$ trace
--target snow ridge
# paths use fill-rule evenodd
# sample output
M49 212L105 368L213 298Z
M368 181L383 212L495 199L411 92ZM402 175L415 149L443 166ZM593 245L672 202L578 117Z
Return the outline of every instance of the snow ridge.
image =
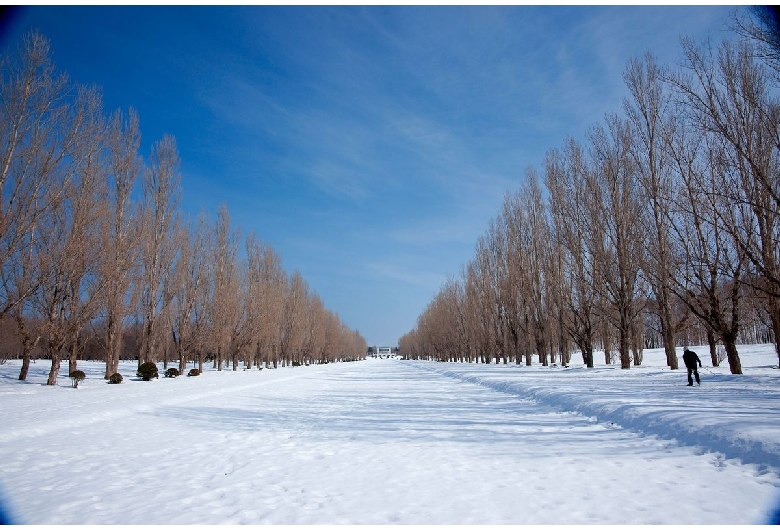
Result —
M730 407L724 404L722 414L714 416L723 420L713 422L713 414L706 414L706 422L697 418L697 404L670 398L664 407L650 400L646 404L635 395L628 397L611 393L609 388L572 388L564 385L552 386L550 380L545 377L536 383L531 374L516 375L524 370L504 370L497 368L498 374L472 374L460 370L461 364L452 369L443 369L431 363L414 363L419 368L434 371L442 375L549 406L559 411L572 411L593 418L599 422L616 424L624 428L669 440L688 446L698 446L704 452L720 453L727 459L738 459L744 463L758 465L760 473L775 472L780 468L780 448L776 436L764 425L754 425L749 421L761 411L741 410L744 405ZM780 400L776 394L763 396L765 408L777 410ZM681 392L701 392L699 388L682 388ZM764 416L755 418L756 422L766 421Z

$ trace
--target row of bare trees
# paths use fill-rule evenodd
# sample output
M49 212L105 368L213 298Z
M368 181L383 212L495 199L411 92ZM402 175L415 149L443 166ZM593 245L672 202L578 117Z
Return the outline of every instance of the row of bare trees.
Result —
M180 180L178 152L174 138L166 136L154 144L146 162L139 154L140 137L139 120L133 111L106 116L98 89L74 85L52 65L48 41L36 32L26 36L18 51L2 56L0 90L0 321L14 320L17 348L24 361L19 378L24 381L35 347L53 361L47 384L55 385L61 361L68 358L72 372L88 340L98 340L106 358L106 379L116 372L129 330L134 330L135 356L141 362L177 359L183 372L187 360L213 359L218 370L227 362L255 366L352 360L364 357L367 347L362 335L346 327L309 287L298 272L287 275L276 252L253 234L245 238L242 256L239 231L232 227L227 208L222 206L213 222L203 215L193 223L184 220L179 209Z
M678 368L675 346L704 330L715 366L720 361L715 344L722 343L732 374L743 373L736 345L746 330L762 329L762 336L776 344L780 331L780 99L765 65L754 57L750 41L724 42L716 49L684 40L681 65L676 69L661 67L651 55L629 62L623 77L631 96L624 101L624 113L607 116L603 123L591 128L584 143L571 139L546 154L542 177L530 168L520 189L507 195L500 213L477 243L475 254L457 279L448 280L418 319L416 328L401 339L399 348L406 357L446 360L530 362L535 354L543 365L558 356L565 365L575 345L587 366L592 368L594 349L603 348L608 364L616 354L623 369L642 362L642 348L656 336L665 349L669 368Z

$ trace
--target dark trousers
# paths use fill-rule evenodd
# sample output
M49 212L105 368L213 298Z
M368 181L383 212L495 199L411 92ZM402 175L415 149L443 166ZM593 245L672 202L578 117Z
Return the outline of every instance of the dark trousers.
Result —
M691 367L687 368L688 374L688 385L692 387L693 383L692 374L694 374L697 384L700 384L700 378L696 367L690 368Z

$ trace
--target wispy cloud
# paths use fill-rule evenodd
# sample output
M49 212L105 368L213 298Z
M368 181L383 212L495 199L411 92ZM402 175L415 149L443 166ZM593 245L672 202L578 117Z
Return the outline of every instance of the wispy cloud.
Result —
M438 286L442 284L447 277L437 273L433 273L425 271L415 271L384 262L370 262L365 266L372 272L384 278L402 282L412 286L429 288Z
M670 8L557 7L553 8L436 8L416 7L385 9L369 8L298 10L288 33L275 32L275 48L263 50L263 60L274 67L239 68L204 96L220 124L229 124L240 138L230 155L272 170L275 178L294 180L309 204L298 209L285 229L290 260L319 259L318 268L340 279L317 288L326 292L348 276L370 293L384 283L417 290L407 297L420 306L419 292L433 292L471 257L477 239L498 212L505 192L517 188L528 165L541 167L546 149L559 146L567 135L581 135L608 112L618 112L624 92L621 75L627 60L652 45L668 55L685 23L669 24ZM361 262L360 275L351 268Z

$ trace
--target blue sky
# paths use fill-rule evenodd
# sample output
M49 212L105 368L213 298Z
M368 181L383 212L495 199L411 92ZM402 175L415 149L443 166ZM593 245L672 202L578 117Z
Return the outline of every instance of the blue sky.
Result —
M16 46L24 32L36 28L51 41L55 63L77 82L102 86L106 110L134 107L140 115L144 154L165 133L176 136L182 161L183 212L194 218L202 209L213 214L225 202L243 235L252 230L279 252L289 273L297 268L329 308L374 345L392 345L415 325L416 319L448 276L456 276L472 255L476 240L499 210L505 192L517 188L529 165L540 169L546 149L559 146L568 135L579 139L608 112L619 112L626 93L621 76L628 59L649 51L671 66L678 58L681 35L718 42L727 36L732 6L648 7L370 7L24 7L5 18L1 46Z

